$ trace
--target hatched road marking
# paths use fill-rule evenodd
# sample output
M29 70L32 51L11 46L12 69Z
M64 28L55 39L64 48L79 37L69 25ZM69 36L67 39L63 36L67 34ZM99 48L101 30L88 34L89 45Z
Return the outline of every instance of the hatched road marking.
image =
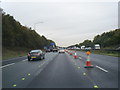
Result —
M105 72L109 72L108 71L96 65L96 67Z

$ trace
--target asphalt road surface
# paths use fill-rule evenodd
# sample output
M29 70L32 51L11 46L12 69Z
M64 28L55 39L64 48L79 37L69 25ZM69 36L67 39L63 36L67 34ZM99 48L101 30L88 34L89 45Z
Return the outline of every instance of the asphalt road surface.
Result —
M118 88L118 58L116 57L102 55L92 54L91 53L90 58L91 62L94 67L95 68L84 68L84 66L86 62L87 57L85 53L83 52L77 52L78 57L79 56L76 60L72 55L70 55L67 53L60 53L62 54L57 53L49 52L51 53L46 53L45 58L44 60L34 61L32 61L28 62L27 57L20 57L13 59L7 60L2 62L3 66L1 67L0 67L2 70L2 84L3 88Z

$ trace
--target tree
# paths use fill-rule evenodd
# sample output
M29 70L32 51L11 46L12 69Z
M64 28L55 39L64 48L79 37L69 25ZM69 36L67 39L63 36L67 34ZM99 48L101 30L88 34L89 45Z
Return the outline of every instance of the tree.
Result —
M13 16L10 16L8 13L7 15L3 14L2 15L3 18L2 19L3 24L2 22L2 32L3 30L2 35L3 47L7 47L11 48L16 47L26 48L30 48L35 49L42 48L47 45L53 42L52 40L48 40L45 36L40 36L37 32L26 26L22 26L19 22L15 20Z
M84 42L83 43L79 43L79 46L84 46L89 47L93 47L93 42L90 40L84 40Z

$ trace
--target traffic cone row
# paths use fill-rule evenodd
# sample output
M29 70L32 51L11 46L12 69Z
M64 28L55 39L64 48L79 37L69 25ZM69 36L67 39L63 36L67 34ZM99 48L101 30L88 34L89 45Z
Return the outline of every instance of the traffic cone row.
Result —
M71 51L70 54L71 55L72 55Z
M87 54L87 58L86 63L84 67L87 68L93 68L93 65L91 64L90 55L90 51L87 51L86 54ZM77 59L78 57L76 51L74 51L74 55L72 52L68 51L66 51L68 54L73 55L74 59Z
M69 55L73 55L74 59L77 59L78 57L76 52L75 50L73 54L72 51L66 51Z
M78 56L77 55L76 50L74 54L74 59L77 59Z
M65 51L69 54L72 55L72 52L68 51Z

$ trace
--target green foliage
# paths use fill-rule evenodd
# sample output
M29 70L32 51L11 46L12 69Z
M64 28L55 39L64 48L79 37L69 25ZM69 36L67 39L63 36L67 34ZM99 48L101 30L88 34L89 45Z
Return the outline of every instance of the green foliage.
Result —
M101 34L102 35L98 35L94 37L93 43L98 43L102 46L100 47L110 47L114 46L112 47L117 46L117 47L120 46L120 29L117 29L115 30Z
M93 43L91 40L84 40L84 42L79 44L79 46L81 46L85 45L87 47L93 47L94 44Z
M79 44L78 46L77 44L78 47L83 46L90 47L94 47L94 44L100 44L101 47L104 48L110 47L111 49L115 48L120 47L120 29L115 29L117 30L113 30L109 32L104 32L103 34L95 36L93 40L94 41L88 40L84 40L84 42L80 43Z
M3 14L2 15L2 33L3 47L12 47L10 48L16 47L20 47L32 49L43 48L43 47L48 45L53 42L52 40L48 40L45 36L41 36L34 30L32 30L32 29L25 26L23 26L17 21L12 17L14 16L10 16L8 13L7 15Z

